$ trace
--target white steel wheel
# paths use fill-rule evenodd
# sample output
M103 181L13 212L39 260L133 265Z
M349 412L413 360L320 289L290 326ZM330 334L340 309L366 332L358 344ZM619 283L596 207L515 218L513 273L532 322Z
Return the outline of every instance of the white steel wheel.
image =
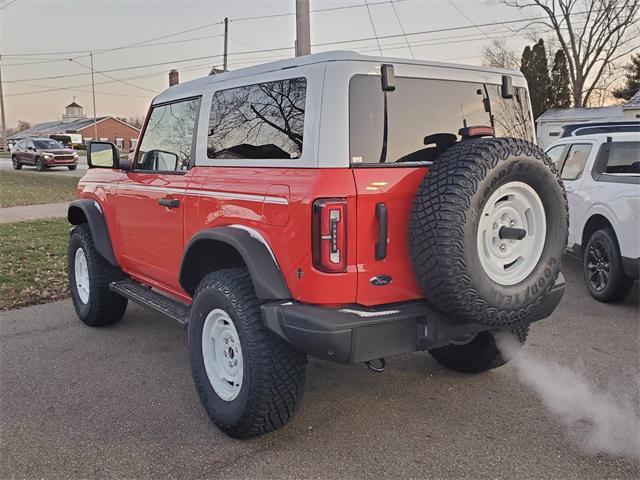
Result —
M233 401L238 395L242 387L243 377L243 361L242 350L238 333L229 315L221 309L214 309L207 316L204 323L202 335L202 352L205 369L210 383L216 394L224 401Z
M87 260L83 248L78 248L75 253L74 266L74 272L75 284L79 299L83 304L87 304L89 300L90 289L89 278L89 274Z
M546 238L546 217L543 203L535 190L525 183L515 181L506 183L492 194L483 208L477 231L477 246L480 262L484 271L489 278L498 284L507 286L516 284L527 278L535 268L541 258ZM526 234L522 240L501 238L500 229L504 227L526 230Z

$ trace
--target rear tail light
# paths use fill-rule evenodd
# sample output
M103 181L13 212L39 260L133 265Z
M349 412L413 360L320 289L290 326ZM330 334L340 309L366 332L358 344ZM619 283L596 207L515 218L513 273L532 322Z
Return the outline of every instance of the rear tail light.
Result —
M345 272L347 264L346 254L347 240L347 203L345 199L336 198L334 199L324 199L315 201L313 205L313 225L312 229L313 239L313 261L316 268L322 271L330 273Z

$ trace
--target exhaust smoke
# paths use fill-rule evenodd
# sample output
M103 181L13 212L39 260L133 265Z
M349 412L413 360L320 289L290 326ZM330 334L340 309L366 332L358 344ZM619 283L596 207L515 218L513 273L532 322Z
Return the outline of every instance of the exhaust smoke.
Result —
M496 343L502 354L516 369L519 380L536 391L545 405L567 428L570 435L582 449L589 453L605 453L614 456L640 460L640 418L635 405L628 395L604 391L591 385L577 373L556 363L536 358L522 348L518 341L511 334L496 334ZM633 388L639 388L636 383Z

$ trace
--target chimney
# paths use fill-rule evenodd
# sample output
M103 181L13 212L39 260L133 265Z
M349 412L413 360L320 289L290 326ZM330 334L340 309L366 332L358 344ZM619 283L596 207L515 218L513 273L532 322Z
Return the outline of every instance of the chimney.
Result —
M179 73L176 69L172 69L169 73L169 86L177 85L179 82Z

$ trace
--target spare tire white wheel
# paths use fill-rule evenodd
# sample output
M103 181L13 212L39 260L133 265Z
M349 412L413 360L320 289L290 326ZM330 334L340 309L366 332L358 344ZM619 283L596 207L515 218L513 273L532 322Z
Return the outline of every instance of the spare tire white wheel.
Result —
M558 173L551 161L539 147L523 140L510 138L484 138L463 141L449 149L438 158L421 183L414 201L409 240L413 270L427 301L450 322L483 324L492 330L430 351L433 356L447 367L469 373L484 371L504 364L493 338L493 330L509 330L524 344L527 332L526 318L539 306L551 290L559 273L561 260L567 242L568 215L565 191Z

